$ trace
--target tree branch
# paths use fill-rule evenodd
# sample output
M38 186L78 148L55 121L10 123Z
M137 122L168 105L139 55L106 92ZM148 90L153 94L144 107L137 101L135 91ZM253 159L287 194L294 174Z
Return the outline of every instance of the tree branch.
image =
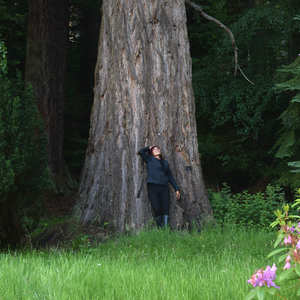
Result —
M185 0L185 3L190 6L196 10L205 18L216 23L218 25L228 33L230 37L232 42L232 46L235 53L235 70L234 75L236 76L237 71L238 67L238 57L237 53L238 49L235 44L235 39L233 33L222 23L218 20L210 16L204 12L203 12L202 8L191 1L189 0Z
M249 80L245 75L241 69L239 65L238 64L238 68L247 81L251 83L251 84L255 84Z

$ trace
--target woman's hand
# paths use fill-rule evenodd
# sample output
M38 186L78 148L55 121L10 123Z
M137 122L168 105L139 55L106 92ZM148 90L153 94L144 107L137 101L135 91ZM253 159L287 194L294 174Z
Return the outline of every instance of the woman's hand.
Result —
M180 192L178 191L176 191L176 193L177 201L180 197Z

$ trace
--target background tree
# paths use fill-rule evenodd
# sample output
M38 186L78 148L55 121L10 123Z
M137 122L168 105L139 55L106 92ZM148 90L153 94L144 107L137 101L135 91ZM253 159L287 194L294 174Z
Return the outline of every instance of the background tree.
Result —
M182 197L176 202L174 193L171 194L171 221L173 226L181 226L193 219L199 224L207 218L213 215L206 195L198 152L194 102L191 78L191 61L187 33L184 0L173 3L162 1L149 2L150 1L103 1L103 12L97 63L95 74L95 95L91 118L90 136L78 194L79 198L73 214L82 222L98 224L106 222L116 223L118 230L124 230L126 225L140 227L148 221L151 215L146 189L146 169L137 153L140 148L156 143L162 147L164 155L169 162L180 187Z
M65 80L66 72L66 57L68 34L67 7L67 0L36 1L30 0L29 5L27 39L25 82L30 82L34 91L38 108L41 115L45 123L45 128L47 135L47 149L49 157L49 168L54 191L61 193L68 193L70 187L73 187L75 183L71 178L64 162L63 153L64 127Z

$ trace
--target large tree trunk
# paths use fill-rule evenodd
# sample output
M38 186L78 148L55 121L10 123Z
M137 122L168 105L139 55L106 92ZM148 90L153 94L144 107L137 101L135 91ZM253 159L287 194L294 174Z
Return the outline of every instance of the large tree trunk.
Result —
M64 119L65 87L66 63L66 55L68 35L67 4L67 0L29 0L29 8L27 38L26 66L25 75L25 83L30 82L33 87L36 99L37 106L42 117L45 123L48 140L47 145L47 149L49 157L49 168L54 190L63 193L68 190L68 185L73 184L65 165L63 157Z
M124 230L126 225L138 228L147 223L152 216L146 188L146 168L137 152L142 147L156 145L161 147L165 158L169 161L172 172L180 188L181 198L176 200L175 193L171 187L171 203L170 214L172 227L182 226L193 219L199 224L213 214L207 197L203 180L198 149L195 115L195 105L193 96L191 62L187 32L184 0L171 1L161 0L104 0L98 59L95 72L94 104L92 109L90 135L84 168L82 173L77 203L73 215L83 223L102 224L106 221L110 224L116 223L119 230Z

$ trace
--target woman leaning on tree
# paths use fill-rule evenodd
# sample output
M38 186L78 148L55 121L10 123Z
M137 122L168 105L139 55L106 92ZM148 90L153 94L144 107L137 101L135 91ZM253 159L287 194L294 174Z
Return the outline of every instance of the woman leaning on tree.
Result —
M181 198L178 186L170 170L168 161L163 158L161 149L157 146L150 146L152 147L147 147L140 150L139 153L143 160L146 164L148 177L147 180L148 195L155 215L155 219L157 226L162 227L162 225L167 226L169 223L169 214L170 194L168 184L169 183L172 185L176 192L177 199Z

